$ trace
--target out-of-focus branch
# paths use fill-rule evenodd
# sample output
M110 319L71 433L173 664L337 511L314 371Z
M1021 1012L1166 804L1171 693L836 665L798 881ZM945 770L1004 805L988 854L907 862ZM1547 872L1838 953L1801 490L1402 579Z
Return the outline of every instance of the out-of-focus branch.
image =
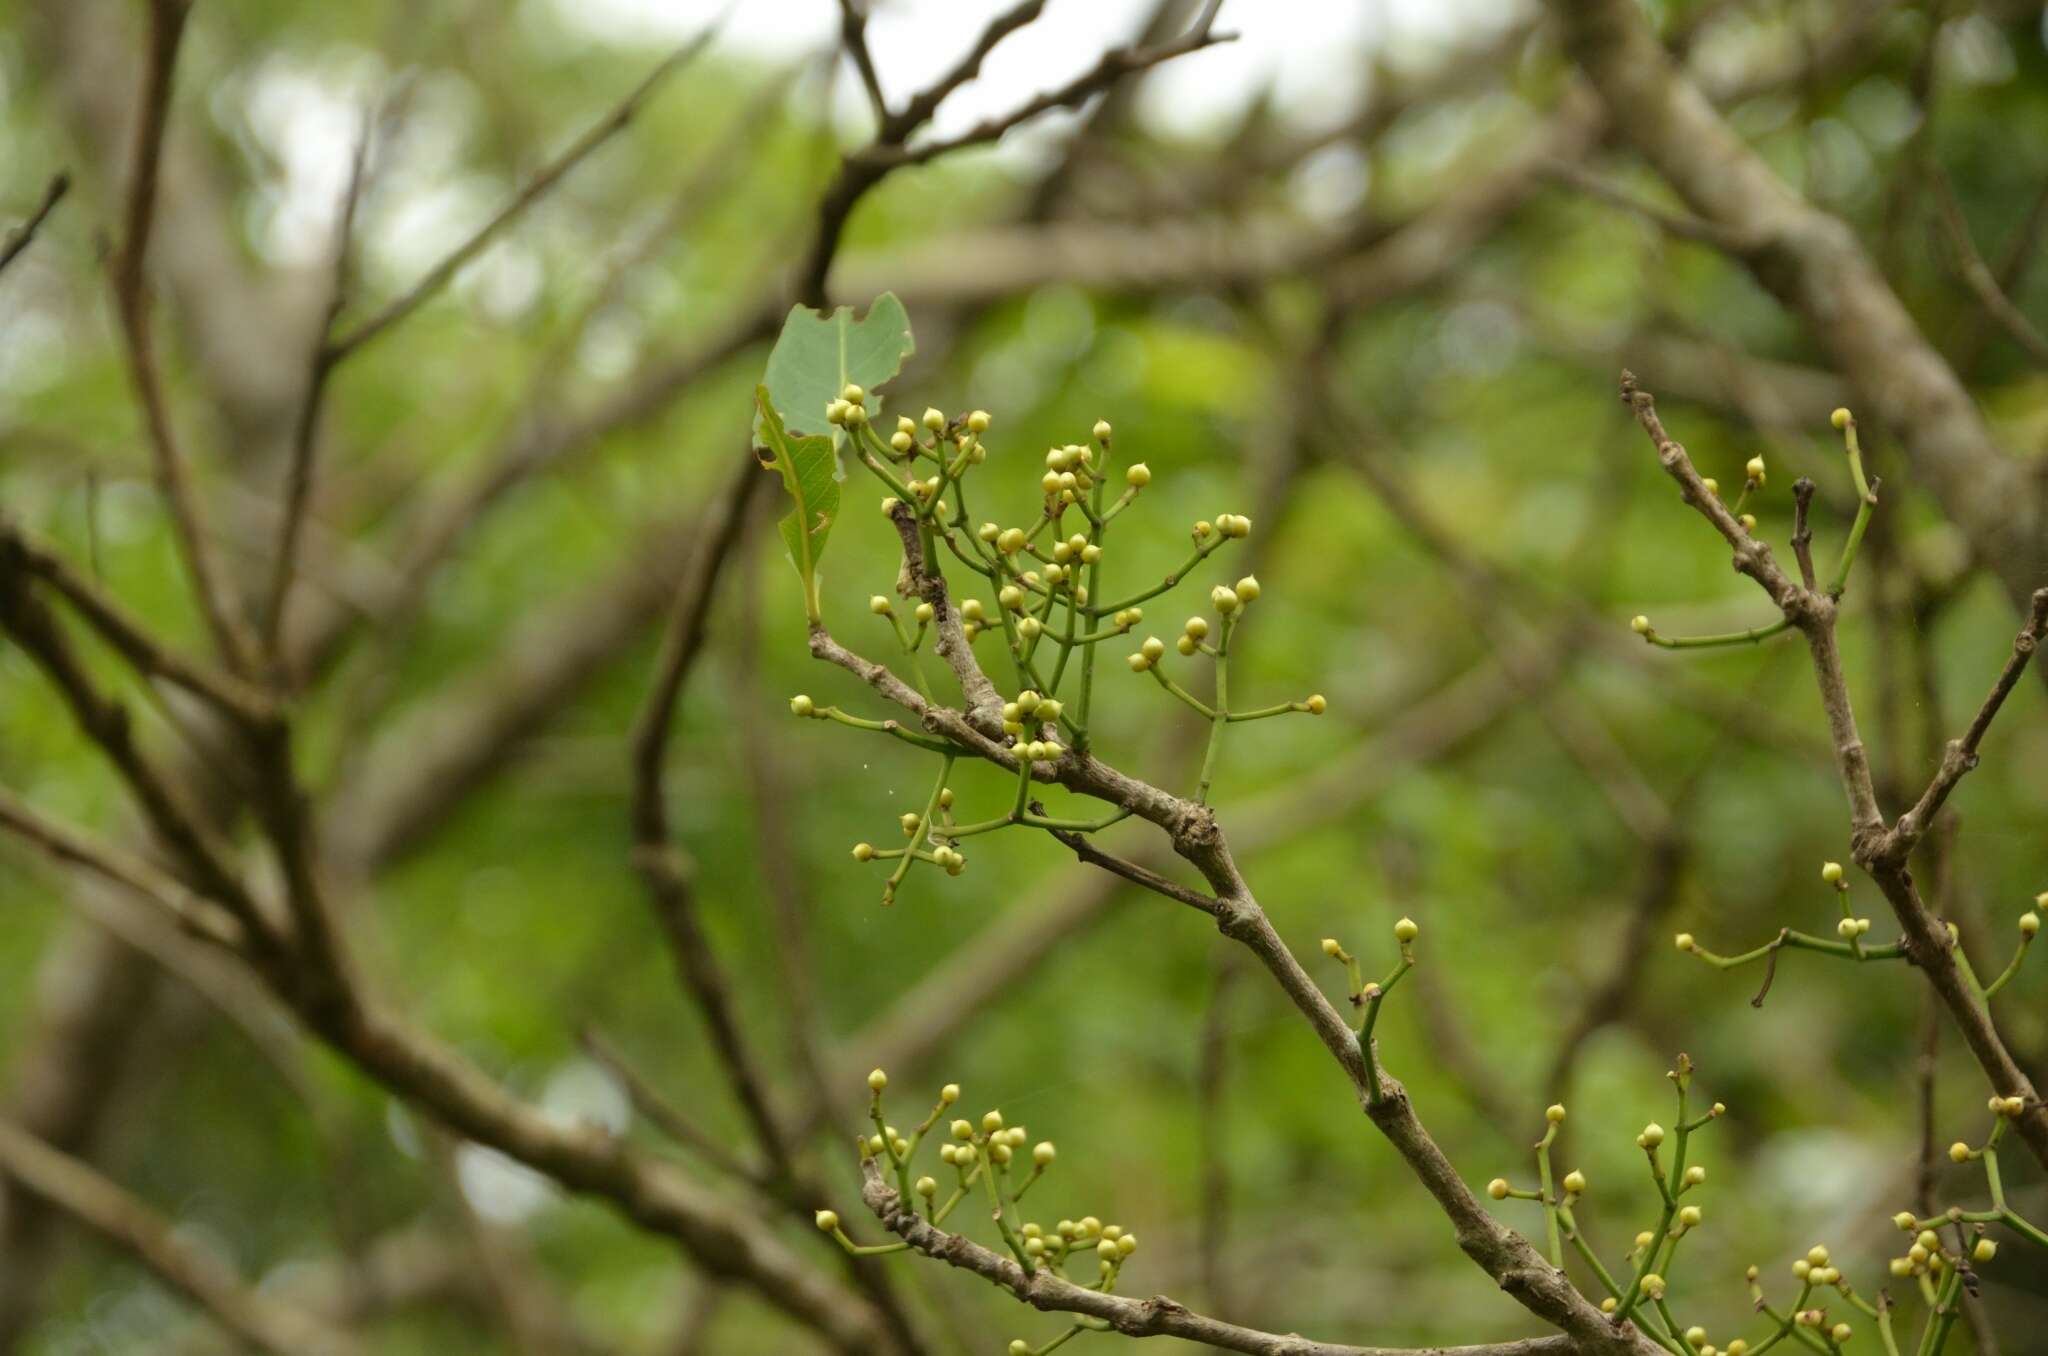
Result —
M306 392L296 419L281 511L279 535L261 621L260 639L273 666L279 661L284 614L289 598L304 520L309 510L320 418L329 379L342 355L329 343L333 325L347 299L353 236L375 127L374 117L366 110L334 228L329 300L309 359Z
M157 207L157 185L173 87L173 73L192 0L151 0L149 44L124 210L122 241L112 260L113 289L132 381L148 431L158 482L167 502L196 601L224 661L237 673L250 673L256 650L238 611L240 605L214 553L198 491L176 434L156 361L150 321L147 255Z
M1955 270L1974 294L1985 313L2039 366L2048 367L2048 340L2013 302L1978 250L1947 175L1936 168L1928 175L1935 201L1936 213L1945 239L1954 257Z
M872 54L866 39L867 14L864 0L839 0L841 19L841 42L856 70L878 124L887 124L890 115L886 100L881 89Z
M1755 248L1743 257L1759 281L1797 314L1889 427L1947 515L1971 538L1982 558L2022 607L2048 566L2048 543L2040 529L2041 501L2018 465L1998 449L1973 402L1946 362L1936 353L1846 225L1792 191L1729 127L1698 87L1661 46L1632 0L1551 0L1550 7L1574 59L1603 98L1618 132L1652 163L1697 216L1754 238Z
M331 363L338 364L411 314L440 290L501 232L607 141L630 125L666 81L708 46L716 30L707 30L667 56L624 98L526 182L496 214L428 270L413 287L325 345Z
M5 270L32 242L45 221L54 211L70 188L69 174L59 173L52 178L40 203L24 221L9 231L0 243L0 270Z
M219 1259L180 1237L175 1225L80 1161L53 1148L5 1120L0 1120L0 1172L70 1215L145 1265L170 1287L189 1297L238 1339L279 1356L351 1356L361 1350L354 1341L306 1313L250 1287Z
M50 549L30 539L15 526L0 519L0 571L21 571L36 576L62 596L96 632L142 674L169 682L202 699L245 726L261 727L276 719L275 704L266 692L228 673L177 653L159 640L119 602Z

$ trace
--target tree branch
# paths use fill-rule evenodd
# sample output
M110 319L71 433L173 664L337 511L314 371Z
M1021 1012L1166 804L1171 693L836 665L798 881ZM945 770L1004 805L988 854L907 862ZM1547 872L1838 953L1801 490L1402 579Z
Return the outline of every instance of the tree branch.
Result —
M23 222L8 232L0 242L0 271L4 271L33 241L37 233L67 193L70 186L69 174L60 172L51 179L39 204Z
M708 47L717 30L708 29L663 58L635 88L534 176L487 222L426 272L412 288L324 346L330 365L337 365L411 314L448 283L463 266L478 255L492 240L601 146L632 123L667 80Z
M181 1237L173 1224L80 1161L53 1148L8 1121L0 1119L0 1172L70 1215L145 1265L169 1286L196 1302L236 1338L279 1356L353 1356L361 1350L356 1343L307 1314L247 1285L221 1260Z
M1162 1295L1140 1300L1074 1284L1042 1269L1027 1273L1015 1262L960 1235L942 1232L904 1204L896 1190L888 1184L876 1159L863 1161L863 1201L881 1223L919 1253L979 1276L1040 1311L1073 1313L1101 1321L1110 1329L1131 1337L1169 1336L1251 1356L1566 1356L1588 1349L1563 1336L1454 1348L1431 1348L1426 1352L1325 1343L1295 1335L1261 1332L1201 1315Z
M251 672L255 649L238 612L239 604L214 554L199 496L175 431L156 363L150 325L146 258L156 211L157 184L173 86L173 72L192 0L151 0L149 47L124 214L124 236L112 264L113 287L131 377L149 434L158 482L167 502L196 600L223 660L237 673Z
M1719 498L1705 489L1684 448L1669 437L1655 411L1653 399L1626 370L1621 375L1621 395L1657 451L1662 468L1680 485L1682 498L1713 525L1734 549L1736 568L1756 581L1806 640L1851 817L1851 851L1855 861L1878 886L1902 928L1907 957L1922 970L1943 1001L1989 1081L2001 1096L2021 1098L2025 1108L2014 1124L2036 1159L2048 1166L2048 1108L2009 1051L1975 985L1963 975L1949 927L1923 903L1909 868L1910 850L1924 823L1904 834L1885 824L1877 800L1868 752L1858 731L1836 638L1837 599L1793 582L1772 558L1769 548L1739 525ZM1986 725L2011 686L2004 674L1980 718ZM2022 644L2007 668L2014 683L2024 666Z

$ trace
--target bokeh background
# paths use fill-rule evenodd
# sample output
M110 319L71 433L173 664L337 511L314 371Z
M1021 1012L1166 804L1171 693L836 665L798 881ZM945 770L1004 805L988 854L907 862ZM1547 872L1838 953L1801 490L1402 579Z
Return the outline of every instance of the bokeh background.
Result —
M1832 560L1852 502L1826 412L1858 395L1743 267L1638 209L1672 200L1574 110L1570 73L1527 6L1232 2L1221 19L1242 36L1003 142L895 174L860 207L832 277L834 299L904 298L919 345L887 408L992 411L977 511L1024 520L1045 450L1106 417L1156 481L1127 519L1116 576L1135 585L1177 564L1193 519L1245 512L1254 534L1149 612L1167 637L1213 583L1256 569L1265 590L1234 655L1232 688L1268 702L1325 692L1331 710L1232 730L1216 802L1263 903L1300 953L1334 934L1380 968L1397 915L1422 921L1422 967L1382 1017L1382 1053L1469 1181L1524 1176L1547 1101L1571 1104L1565 1159L1596 1183L1581 1217L1614 1262L1655 1211L1633 1135L1670 1111L1664 1071L1685 1050L1729 1116L1701 1138L1707 1224L1686 1246L1686 1310L1725 1340L1748 1314L1743 1265L1775 1277L1817 1240L1870 1292L1916 1188L1927 992L1912 971L1788 955L1761 1010L1756 970L1720 974L1671 949L1679 929L1725 952L1835 920L1818 865L1846 853L1847 819L1798 643L1675 655L1640 645L1630 615L1685 633L1769 619L1613 398L1616 369L1635 367L1704 471L1730 486L1759 452L1771 477L1752 507L1783 555L1795 476L1817 479L1820 555ZM168 376L233 566L260 579L304 349L324 296L334 214L365 106L404 93L374 153L359 229L362 311L406 288L674 47L724 18L719 38L420 312L353 362L330 395L309 574L347 636L302 703L303 749L351 931L379 990L527 1096L622 1129L759 1211L823 1265L823 1240L650 1127L578 1039L590 1029L733 1153L751 1150L628 862L626 732L648 683L667 596L741 444L769 338L753 320L782 290L837 156L871 134L830 3L204 4L181 66L158 260ZM752 530L725 572L670 755L671 796L714 946L790 1118L813 1120L805 1050L856 1108L867 1069L885 1061L908 1116L945 1080L1061 1147L1039 1211L1120 1221L1146 1240L1125 1285L1272 1329L1388 1346L1517 1336L1529 1321L1476 1271L1280 994L1195 915L1111 884L1021 831L980 840L962 877L916 872L892 908L849 853L927 793L925 754L786 713L793 692L879 716L872 694L806 655L800 594L772 530ZM506 1293L544 1313L542 1348L672 1353L810 1351L815 1340L621 1220L483 1149L450 1143L239 989L201 993L80 915L77 886L0 841L0 1051L15 1108L66 1106L69 1145L267 1288L345 1315L377 1353L531 1350ZM2026 3L1666 2L1649 7L1777 171L1854 228L2019 460L2048 466L2048 371L1963 282L1950 206L2025 318L2048 328L2048 267L2030 266L2048 206L2048 14ZM140 7L106 0L0 0L0 220L23 217L60 167L78 188L0 284L0 505L194 650L203 646L125 380L104 275L140 45ZM2015 617L1975 544L1943 519L1882 427L1865 431L1884 502L1850 591L1842 641L1889 809L1910 798L2007 653ZM124 1255L14 1203L0 1254L0 1349L37 1353L217 1351L225 1340ZM1985 973L2009 957L2018 914L2048 883L2048 715L2032 678L2014 694L1927 877ZM0 646L0 781L52 812L120 833L125 799L23 655ZM958 133L1185 9L1056 0L938 120ZM970 1277L894 1261L932 1349L986 1351L1057 1328ZM1096 725L1109 756L1175 786L1190 781L1197 733L1112 651ZM885 650L864 600L893 584L892 537L857 479L825 569L825 611L843 640ZM880 3L870 33L885 92L899 100L971 42L993 5ZM1983 1282L2008 1352L2043 1350L2048 1264L2010 1243ZM1981 1075L1942 1032L1934 1140L1982 1136ZM2035 964L1999 999L1998 1018L2036 1077L2048 1071L2048 976ZM412 568L422 524L505 464L516 466L426 570ZM821 1133L808 1152L863 1236L852 1154ZM2008 1154L2013 1201L2048 1215L2048 1184ZM966 770L962 801L1000 805L1001 774ZM1980 1189L1942 1160L1937 1196Z

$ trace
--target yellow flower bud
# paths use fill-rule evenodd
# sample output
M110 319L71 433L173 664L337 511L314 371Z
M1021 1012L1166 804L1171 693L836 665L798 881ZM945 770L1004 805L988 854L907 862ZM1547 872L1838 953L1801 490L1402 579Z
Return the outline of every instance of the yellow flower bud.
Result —
M1630 629L1638 635L1648 635L1651 629L1650 622L1646 615L1638 614L1630 620Z
M874 859L876 851L872 844L865 842L859 842L852 848L852 854L857 861L865 862Z
M1824 863L1821 872L1821 877L1824 882L1833 885L1838 885L1843 882L1845 874L1843 866L1839 862L1829 861Z
M1322 693L1311 694L1304 704L1309 713L1318 716L1325 713L1328 703Z
M1645 1127L1638 1137L1638 1146L1646 1149L1655 1148L1661 1145L1665 1137L1665 1131L1659 1124L1652 1122Z
M878 1093L884 1090L888 1084L888 1078L885 1071L878 1067L870 1072L867 1078L867 1084L871 1090Z
M1839 430L1846 429L1853 419L1851 412L1845 407L1834 409L1830 418L1833 427Z
M1546 1108L1545 1117L1547 1122L1554 1124L1559 1124L1565 1121L1567 1117L1566 1108L1561 1104L1553 1104Z
M1488 1196L1497 1201L1506 1199L1510 1191L1509 1183L1503 1178L1496 1178L1488 1183L1487 1190Z
M1411 918L1404 916L1395 923L1393 931L1398 942L1404 945L1415 941L1419 935L1419 925Z
M1564 1191L1575 1195L1582 1194L1587 1190L1587 1179L1581 1171L1574 1170L1566 1174L1563 1180Z
M838 1229L840 1221L836 1213L828 1209L822 1209L815 1212L814 1219L816 1226L820 1231L829 1233Z
M1766 481L1766 465L1764 459L1760 456L1753 456L1747 463L1745 469L1748 478L1760 485Z
M991 425L992 419L988 412L981 410L976 410L969 414L967 421L967 427L969 431L977 435L986 432Z
M1980 1237L1976 1242L1972 1252L1972 1259L1980 1263L1988 1263L1994 1259L1997 1251L1997 1244L1993 1239L1986 1237Z

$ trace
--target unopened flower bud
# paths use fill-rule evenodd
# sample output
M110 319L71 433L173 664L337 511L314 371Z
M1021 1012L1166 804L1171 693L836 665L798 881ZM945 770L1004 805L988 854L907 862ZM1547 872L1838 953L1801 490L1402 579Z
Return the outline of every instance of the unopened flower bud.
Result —
M891 614L893 609L890 599L883 595L873 595L869 603L870 611L877 615L886 616Z
M941 1105L950 1105L958 1101L962 1091L957 1083L948 1083L942 1087L939 1100Z
M1651 629L1651 625L1647 616L1639 614L1630 619L1630 629L1639 635L1647 635Z
M820 1231L829 1233L838 1229L840 1221L836 1213L828 1209L816 1211L814 1218L816 1226Z
M1320 715L1325 713L1328 705L1327 700L1323 694L1317 693L1309 695L1304 704L1308 712L1313 715Z
M989 413L983 410L975 410L968 415L966 423L969 431L978 435L987 431L991 424L992 419Z
M1959 1164L1967 1162L1971 1156L1971 1149L1966 1143L1959 1141L1952 1144L1949 1149L1949 1156L1953 1162Z
M1098 420L1094 425L1091 431L1094 438L1100 443L1107 444L1112 436L1112 425L1106 420Z
M1259 597L1261 590L1259 583L1254 576L1247 576L1240 579L1233 588L1240 599L1246 602L1254 601Z
M900 454L908 454L914 445L914 438L912 434L900 430L892 435L890 444L893 450Z
M1147 659L1156 661L1163 656L1165 649L1163 641L1156 637L1149 637L1141 644L1140 651Z
M1972 1251L1972 1259L1980 1263L1988 1263L1994 1259L1997 1251L1997 1244L1993 1239L1986 1237L1980 1237L1976 1242Z
M1565 1191L1574 1195L1583 1194L1587 1188L1587 1179L1581 1171L1574 1170L1566 1174L1563 1183Z
M1853 416L1845 406L1834 410L1831 415L1830 420L1833 426L1839 430L1845 429L1852 421Z
M1506 1199L1510 1191L1510 1186L1505 1178L1495 1178L1488 1183L1487 1190L1488 1196L1497 1201Z
M874 859L876 851L872 844L865 842L860 842L855 844L852 850L852 854L857 861L865 862Z
M1706 1169L1702 1166L1694 1165L1687 1168L1683 1176L1683 1181L1686 1186L1697 1186L1703 1183L1706 1177Z
M1748 478L1760 485L1766 481L1766 465L1762 456L1754 456L1746 463L1745 471Z
M1125 478L1128 485L1135 488L1143 488L1150 484L1152 476L1146 463L1139 462L1133 464L1126 469Z
M878 1067L867 1076L867 1084L871 1090L878 1093L884 1090L888 1084L888 1078L885 1071Z
M1831 885L1838 885L1842 883L1845 874L1842 866L1839 862L1829 861L1824 863L1821 872L1821 877L1824 882Z
M1638 1137L1637 1142L1640 1148L1652 1149L1661 1145L1665 1137L1665 1131L1659 1124L1652 1122L1645 1127Z
M1701 1222L1703 1213L1697 1205L1687 1205L1678 1212L1678 1222L1683 1226L1689 1228L1698 1226Z
M812 698L807 695L800 694L790 699L789 706L793 715L806 718L815 715L815 705Z
M1394 926L1393 931L1398 943L1405 945L1416 940L1419 935L1419 925L1411 918L1404 916L1398 920Z
M2019 921L2019 929L2023 938L2030 939L2040 932L2041 920L2037 912L2029 911L2022 915Z
M1049 1165L1055 1160L1057 1152L1055 1145L1049 1141L1042 1141L1033 1147L1033 1160L1035 1165L1042 1168Z

